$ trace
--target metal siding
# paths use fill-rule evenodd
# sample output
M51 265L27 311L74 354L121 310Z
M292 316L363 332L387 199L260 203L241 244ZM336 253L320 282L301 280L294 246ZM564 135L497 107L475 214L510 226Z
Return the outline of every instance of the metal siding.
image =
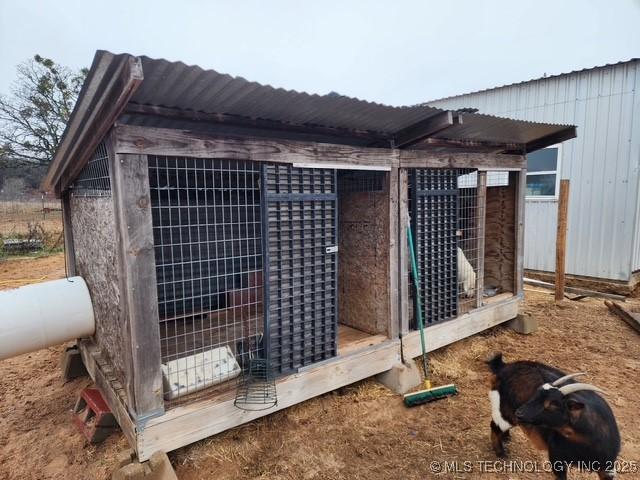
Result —
M517 84L430 102L429 105L441 108L477 108L483 113L523 120L578 125L578 137L563 143L561 155L561 178L571 179L567 263L567 272L571 274L618 280L629 280L632 270L640 269L640 235L637 231L640 216L639 179L638 163L640 159L640 105L636 91L640 82L640 60ZM525 250L525 268L538 270L553 271L555 261L554 250L557 201L526 201Z

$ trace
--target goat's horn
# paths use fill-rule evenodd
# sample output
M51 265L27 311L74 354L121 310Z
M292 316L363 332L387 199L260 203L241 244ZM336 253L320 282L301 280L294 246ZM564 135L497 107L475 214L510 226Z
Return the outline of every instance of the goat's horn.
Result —
M557 389L565 396L578 391L592 391L604 394L606 394L606 392L592 385L584 383L575 383L571 384L565 385Z
M552 381L552 386L556 387L578 376L586 375L586 373L584 372L579 372L577 373L570 374L559 378L553 382Z

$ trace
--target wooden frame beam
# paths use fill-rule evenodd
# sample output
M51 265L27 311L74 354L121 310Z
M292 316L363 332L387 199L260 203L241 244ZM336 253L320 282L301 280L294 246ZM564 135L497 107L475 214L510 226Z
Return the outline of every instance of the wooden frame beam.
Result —
M117 60L115 55L100 51L91 70L94 74L86 80L85 85L66 129L62 140L42 185L44 191L54 191L58 197L77 176L93 154L97 146L112 126L118 116L143 79L142 68L140 59L126 55Z
M128 406L131 415L137 422L164 413L163 385L161 367L161 351L153 231L147 157L143 155L114 154L109 156L115 224L122 321L120 325L127 326L124 334L125 346L130 352L126 359L126 370Z
M245 411L234 406L234 390L224 395L198 401L171 409L162 416L148 421L143 429L138 433L137 448L139 458L142 462L147 459L156 451L161 450L167 452L256 419L344 386L388 370L400 363L399 340L389 340L383 343L361 350L344 357L338 357L318 365L313 365L301 372L279 379L277 383L278 405L270 409L258 411Z
M427 352L433 351L445 346L473 335L516 317L518 313L519 300L518 296L511 296L506 299L489 304L462 315L454 319L427 327L425 331L426 347ZM414 358L422 355L419 331L415 330L404 335L402 341L403 350L405 358Z
M114 127L114 149L116 153L131 154L188 156L190 157L264 161L283 163L306 163L313 162L325 164L382 166L387 167L422 168L462 168L466 167L519 169L525 167L525 158L520 155L508 155L488 153L439 153L426 150L406 150L382 148L356 147L347 145L240 136L225 136L182 130L125 125L120 124Z

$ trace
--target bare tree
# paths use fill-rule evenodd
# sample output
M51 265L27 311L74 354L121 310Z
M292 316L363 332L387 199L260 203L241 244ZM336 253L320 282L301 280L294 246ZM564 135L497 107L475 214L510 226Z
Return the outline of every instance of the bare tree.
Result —
M0 96L0 162L7 164L21 162L47 165L54 155L87 73L86 69L76 72L67 67L56 64L53 60L36 55L17 67L17 77L8 96Z

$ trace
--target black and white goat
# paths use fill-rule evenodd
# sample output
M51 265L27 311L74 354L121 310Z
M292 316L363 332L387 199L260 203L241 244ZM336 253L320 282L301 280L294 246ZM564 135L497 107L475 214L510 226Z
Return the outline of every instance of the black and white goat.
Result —
M577 383L572 379L584 373L567 375L558 369L533 361L504 362L500 352L487 362L493 376L490 397L492 411L491 432L492 447L498 456L505 456L504 442L508 437L509 430L518 424L537 448L548 451L551 468L558 479L566 479L568 467L572 465L597 472L600 479L615 479L615 462L620 450L620 436L614 415L610 407L598 393L604 393L599 388L585 383Z

